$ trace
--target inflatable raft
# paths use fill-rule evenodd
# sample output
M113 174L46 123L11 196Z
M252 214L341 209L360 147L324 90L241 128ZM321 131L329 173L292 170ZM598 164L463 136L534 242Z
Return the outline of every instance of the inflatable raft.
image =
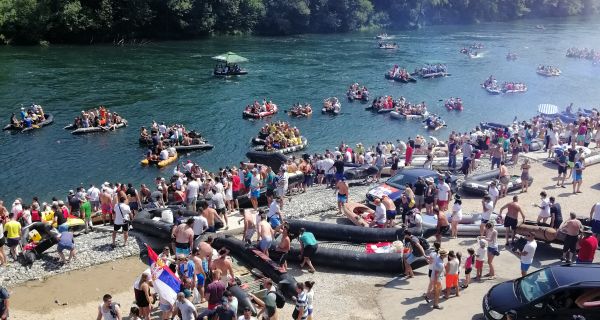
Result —
M272 110L258 113L254 113L244 110L243 113L243 117L246 118L251 118L258 119L275 115L278 111L278 109L276 105L273 105Z
M425 113L421 114L404 114L396 111L392 111L391 113L390 111L390 117L397 119L422 119L426 118L429 114L430 113L426 111Z
M145 209L137 213L132 221L132 226L134 230L147 236L168 241L170 244L171 238L171 232L174 225L172 222L168 222L167 219L163 219L163 211L170 210L172 214L164 216L172 216L174 218L181 214L184 217L191 217L199 215L196 212L190 211L175 206L171 206L166 208L152 209Z
M288 157L281 153L275 152L255 151L251 151L246 153L246 157L253 163L261 164L266 165L272 168L274 172L278 172L280 167L288 161Z
M344 176L345 178L350 180L363 179L371 175L377 174L376 173L380 170L375 166L371 165L367 165L348 167L350 168L345 168L344 172Z
M283 270L280 266L265 255L258 249L252 246L249 246L244 242L235 238L227 236L216 237L211 245L218 250L224 247L227 248L232 256L250 266L259 270L267 277L273 280L278 286L278 288L287 299L291 299L296 296L296 282L295 278Z
M40 257L42 253L58 243L57 239L58 233L51 225L41 222L35 222L21 229L21 235L20 244L24 249L23 254L26 264L30 264ZM37 237L35 245L31 244L35 238Z
M290 153L297 152L304 149L308 144L308 142L306 138L302 136L300 137L302 142L302 143L298 145L293 146L281 149L274 149L269 151L265 151L263 147L256 147L255 150L257 151L261 151L269 153L278 153L285 154ZM254 143L260 143L261 141L262 140L262 141L264 145L264 140L257 138L259 139L255 138L251 141Z
M374 215L374 211L365 205L359 203L353 202L347 202L342 208L343 212L350 221L357 226L364 227L369 227L371 222L373 221Z
M481 213L474 213L472 214L464 214L457 227L458 232L458 236L462 236L475 237L480 235ZM424 231L423 236L426 238L430 237L436 234L437 218L436 216L423 214L422 217L423 220L422 225ZM498 235L501 236L505 234L505 227L499 223L498 215L492 214L490 221L495 222L495 228L498 232ZM448 217L449 222L451 222L450 217L452 213L449 210L446 214ZM448 235L451 233L448 230Z
M54 122L53 115L54 114L49 113L48 114L44 114L45 120L39 123L35 124L28 128L16 127L11 124L6 125L3 129L4 130L19 131L22 133L28 132L34 130L39 129L45 126L47 126L53 123Z
M394 241L403 238L403 228L386 228L382 229L376 228L366 228L358 226L333 224L313 221L290 219L288 221L290 228L290 233L294 234L298 234L300 229L303 228L307 231L311 232L319 241L323 240L349 242L352 243L364 243L381 242Z
M211 144L206 143L202 143L200 144L184 145L180 145L174 146L175 150L178 152L192 151L199 150L210 150L214 148L215 147Z
M487 192L488 186L492 181L498 179L499 170L498 169L485 173L471 176L464 181L461 186L462 190L466 193L474 195L483 196ZM508 191L510 192L521 189L522 181L519 175L512 175L508 184ZM533 184L533 179L530 174L529 181L529 185Z
M404 273L404 268L403 255L400 253L367 253L367 245L361 245L342 243L319 242L317 250L311 258L312 263L319 266L326 266L339 269L368 272L382 272L398 274ZM288 257L288 261L300 262L300 245L295 241L293 241ZM426 257L420 257L412 256L409 261L413 269L417 269L427 265ZM272 249L277 245L275 244L270 248Z
M115 125L114 128L106 127L95 127L81 128L77 128L76 129L74 125L69 125L65 127L64 128L64 129L69 130L73 130L70 134L79 135L93 133L101 132L105 132L112 131L117 129L122 128L127 126L127 121L123 119L121 123Z
M153 164L155 164L160 168L164 167L176 161L178 157L177 152L174 156L170 156L170 157L164 160L156 161L150 161L146 158L140 161L140 164L143 166L147 166Z

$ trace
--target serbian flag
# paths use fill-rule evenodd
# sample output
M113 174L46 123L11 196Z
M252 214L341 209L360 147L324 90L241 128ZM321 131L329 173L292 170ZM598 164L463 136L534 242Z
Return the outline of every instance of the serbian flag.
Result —
M147 249L150 262L150 270L153 282L153 287L160 297L172 304L174 304L177 298L177 294L180 290L181 282L177 276L170 270L152 249L146 244Z

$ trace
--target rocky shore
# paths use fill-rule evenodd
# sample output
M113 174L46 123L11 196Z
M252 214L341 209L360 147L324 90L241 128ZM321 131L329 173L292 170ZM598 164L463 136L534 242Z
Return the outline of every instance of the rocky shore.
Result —
M117 238L117 247L112 250L111 245L112 240L110 232L98 230L87 234L82 233L74 238L77 252L75 260L63 264L59 262L59 257L55 246L51 248L42 254L41 258L37 260L30 266L25 266L16 261L11 261L8 265L0 266L0 274L2 274L2 284L7 287L13 287L21 283L32 280L42 280L55 275L104 263L127 257L139 255L140 250L135 238L130 238L126 246L122 246L122 237Z

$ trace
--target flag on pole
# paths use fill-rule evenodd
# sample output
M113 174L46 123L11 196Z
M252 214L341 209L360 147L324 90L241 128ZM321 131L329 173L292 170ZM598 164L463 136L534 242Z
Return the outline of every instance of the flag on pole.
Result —
M172 304L174 304L177 298L177 294L180 290L181 282L177 276L173 273L150 247L146 244L151 267L150 266L153 282L153 287L160 297Z

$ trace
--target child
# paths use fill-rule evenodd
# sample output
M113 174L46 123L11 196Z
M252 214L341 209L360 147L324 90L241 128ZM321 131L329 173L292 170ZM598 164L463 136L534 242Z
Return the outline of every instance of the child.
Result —
M483 268L484 261L486 260L487 254L487 241L484 239L479 239L479 243L480 247L477 250L475 265L476 270L477 274L475 279L480 280L481 280Z
M449 297L451 288L456 287L456 295L458 298L459 294L458 278L459 268L460 262L456 258L455 252L451 250L448 254L448 261L445 266L446 274L446 279L445 298L448 299Z
M305 287L307 291L306 293L307 297L307 307L308 315L307 320L312 320L313 308L314 296L314 292L313 288L314 284L314 281L305 281Z
M470 274L472 270L473 265L475 262L475 250L472 248L468 248L467 251L469 255L466 260L465 263L465 281L463 285L462 286L463 289L467 288L470 283L471 278Z

